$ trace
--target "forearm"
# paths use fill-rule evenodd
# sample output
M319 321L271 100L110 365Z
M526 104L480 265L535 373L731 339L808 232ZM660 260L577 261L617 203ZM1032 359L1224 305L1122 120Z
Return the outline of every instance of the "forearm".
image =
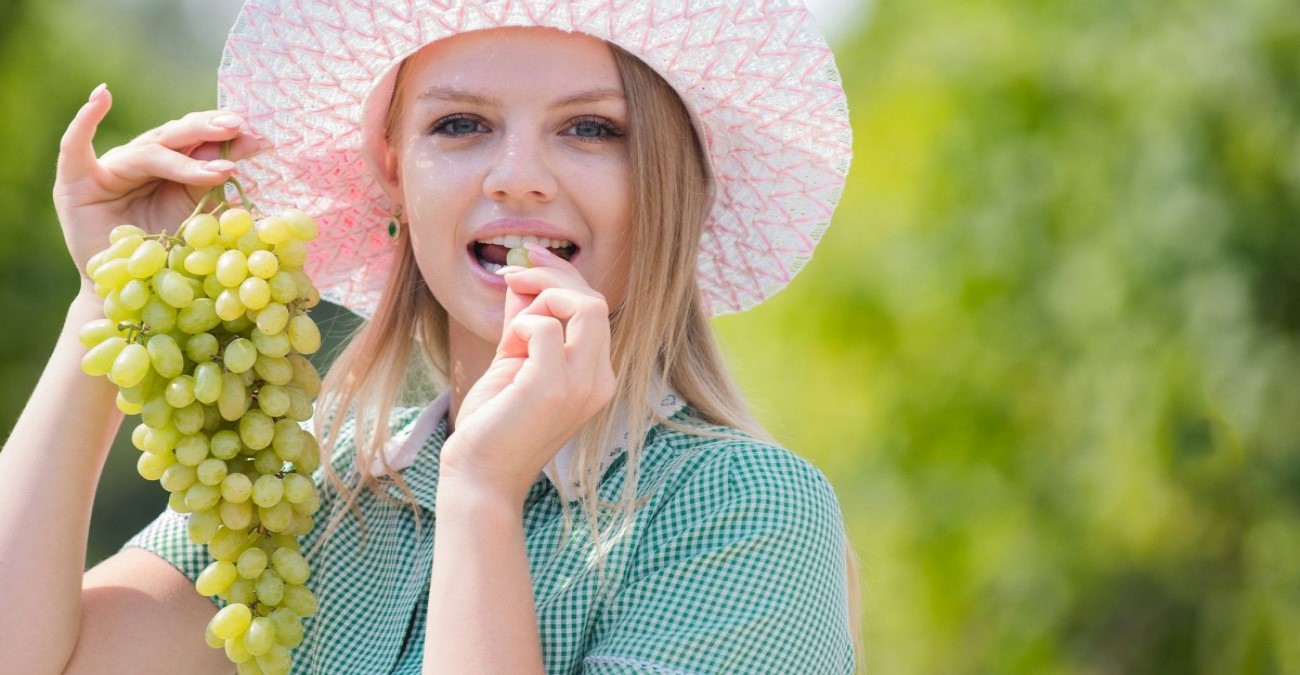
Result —
M522 500L505 499L443 476L438 489L433 568L430 585L423 671L427 674L481 672L536 675L543 672L540 640L522 520Z
M60 336L37 385L0 452L0 608L0 652L14 672L60 672L76 642L80 621L82 580L93 497L110 445L123 416L114 403L116 387L103 378L91 378L80 370L80 360L85 351L77 336L82 324L103 314L95 298L81 295L71 304Z

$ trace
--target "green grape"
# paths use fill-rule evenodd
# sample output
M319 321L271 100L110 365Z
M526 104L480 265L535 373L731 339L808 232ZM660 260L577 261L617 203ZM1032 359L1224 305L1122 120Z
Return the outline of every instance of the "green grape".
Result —
M291 610L283 607L271 612L268 616L275 625L276 641L290 649L298 646L301 642L304 635L301 618Z
M122 237L116 241L112 242L107 250L107 257L110 259L128 259L134 252L144 241L143 235L133 233Z
M287 324L289 317L289 312L286 306L278 302L271 302L256 312L255 324L263 333L272 334L281 332Z
M226 347L224 353L224 366L232 373L242 373L253 367L259 352L255 342L246 338L240 337L230 342Z
M290 505L294 512L291 518L291 522L289 527L284 533L295 536L304 536L312 531L314 526L314 522L311 516L299 512L299 505Z
M187 532L191 540L197 544L206 544L210 542L218 531L221 525L219 515L213 510L191 513L187 525Z
M295 461L295 466L297 470L305 474L310 474L316 470L319 466L320 458L319 451L319 446L315 436L309 433L303 437L304 443L304 448Z
M164 454L173 452L183 435L173 424L167 424L156 428L152 428L151 433L147 435L145 440L146 452L153 454Z
M258 664L266 675L283 675L289 672L292 663L289 651L282 645L278 644L274 644L269 651L265 654L255 657Z
M184 350L186 355L198 365L212 360L220 351L219 342L215 336L208 332L204 332L193 335L187 339Z
M209 440L202 432L183 436L176 445L175 452L177 461L187 466L198 467L209 455Z
M212 628L212 634L223 640L229 640L242 635L248 628L248 624L252 624L252 611L248 610L248 606L241 602L236 602L225 606L208 622L208 626Z
M217 649L223 648L225 641L218 637L213 633L210 625L205 627L205 642L210 648Z
M181 434L186 435L198 434L206 424L207 416L205 408L201 403L194 401L183 407L175 410L172 416L172 423Z
M245 473L229 472L223 480L221 486L223 499L229 502L236 503L243 503L251 498L253 484Z
M154 290L169 306L179 309L186 307L194 300L194 289L183 275L168 268L164 268L152 277Z
M529 255L529 251L521 247L519 248L510 248L506 258L506 264L509 266L515 266L527 268L533 267Z
M141 310L141 319L148 327L149 332L160 334L168 333L175 327L177 310L169 305L159 296L155 294L150 297Z
M169 334L155 334L150 337L146 343L148 355L153 367L160 376L170 379L177 376L182 372L184 365L184 359L180 349L176 342Z
M137 470L140 475L147 480L155 481L160 479L168 468L176 463L176 458L171 453L157 454L145 452L139 456L137 463Z
M321 347L321 335L315 322L308 315L302 314L290 319L286 330L293 349L299 353L308 354L316 352Z
M271 300L270 287L266 280L258 277L253 276L244 280L239 286L239 299L249 310L259 310L266 306Z
M315 614L317 607L317 599L306 586L290 584L285 586L281 606L290 610L300 617L309 617Z
M193 335L203 333L213 329L221 323L221 319L216 312L215 301L206 297L200 297L195 299L187 306L179 311L177 317L177 325L185 332Z
M109 237L110 244L115 243L121 239L132 235L136 235L142 238L147 234L143 229L137 226L129 224L116 225L110 232Z
M126 260L118 259L110 259L97 268L91 278L96 283L110 289L119 287L132 278L128 269L128 264Z
M139 312L131 309L124 305L120 300L120 289L113 289L104 300L102 304L102 309L105 316L113 321L121 323L135 323L139 321Z
M219 227L219 223L216 217L205 213L200 213L188 219L182 226L182 236L186 242L197 249L211 245L217 238Z
M297 384L285 385L286 392L289 394L290 402L289 410L285 413L285 417L298 422L302 422L311 418L313 414L312 404L310 399L304 391Z
M262 668L256 657L251 657L247 660L236 664L236 675L288 675L285 673L269 673Z
M303 585L309 577L310 573L309 565L305 559L299 552L286 549L277 549L271 557L273 568L281 577L286 584L294 584Z
M170 425L174 409L166 400L163 394L160 390L145 401L141 410L142 422L155 429Z
M254 459L254 467L257 472L263 474L272 474L277 473L283 469L283 460L271 449L262 449L255 454Z
M298 298L298 285L293 276L286 271L282 270L271 277L268 282L271 292L272 299L277 303L286 304L291 302Z
M108 374L108 380L121 387L132 387L140 383L148 372L150 365L150 359L146 346L136 343L125 345L115 358Z
M251 331L250 338L257 351L268 356L282 357L287 355L291 348L291 341L287 333L267 334L255 328ZM290 319L288 326L292 328L294 320Z
M248 318L246 314L242 314L241 316L233 320L223 320L222 324L226 331L232 334L241 334L253 325L253 321Z
M247 276L247 259L245 253L240 250L226 250L218 260L215 274L222 285L228 288L233 288L239 286Z
M260 279L268 280L278 272L279 264L276 255L268 251L255 251L247 256L247 265L249 273Z
M250 547L241 554L237 562L237 569L240 576L250 579L257 579L267 567L269 563L269 559L267 554L261 547Z
M288 209L280 215L287 222L292 237L299 241L310 241L315 239L318 232L317 225L312 216L298 209Z
M197 249L184 259L184 270L195 275L205 277L214 273L216 269L218 259L225 249L219 245L210 245Z
M287 462L294 462L300 454L305 444L302 436L307 433L301 429L296 421L289 418L277 420L274 425L274 435L272 441L272 448L279 457Z
M166 386L164 395L167 402L175 408L181 408L195 402L194 385L193 376L181 374L171 379Z
M219 399L223 386L221 367L211 361L200 363L195 367L194 376L194 395L197 400L206 404L214 403Z
M241 530L224 527L219 528L208 545L209 553L215 558L219 560L235 561L241 553L251 545L254 535L250 535Z
M202 511L211 509L217 506L220 499L220 489L212 485L205 485L201 483L196 483L187 489L185 497L185 503L193 511Z
M127 268L130 275L137 279L146 279L152 276L166 265L168 261L168 252L160 242L156 240L143 241L132 253L127 262Z
M225 592L238 577L235 565L229 561L217 560L208 565L198 576L195 583L196 590L205 597L210 597Z
M225 461L214 457L210 457L201 461L196 468L196 475L200 483L210 486L221 486L228 474L228 470ZM224 490L220 493L224 496Z
M262 616L253 619L245 636L245 643L250 653L256 656L266 654L275 643L274 625L268 617Z
M287 357L273 357L259 354L254 364L254 370L258 377L270 384L277 385L286 385L292 381L294 374L293 365Z
M253 658L244 645L244 635L242 634L234 638L227 640L225 646L225 652L229 660L234 663L239 664L249 661Z
M272 551L277 548L283 548L301 552L301 548L298 539L294 537L280 534L272 534L269 538Z
M123 306L133 311L137 310L141 310L151 295L148 285L140 279L132 279L125 284L120 290L118 298Z
M142 405L137 402L128 401L119 390L115 396L115 403L119 410L128 415L134 415L140 413L142 409Z
M151 429L145 423L138 423L133 429L131 435L132 445L142 452L145 450L145 440L150 432L151 434Z
M197 474L193 467L177 463L167 468L159 480L161 486L169 492L179 492L188 489L197 482Z
M248 410L239 421L239 432L241 441L248 447L255 450L266 448L272 441L274 432L273 421L269 416L259 410Z
M280 533L286 532L292 524L293 508L288 502L282 500L270 507L259 507L257 511L263 526L270 531Z
M168 504L170 509L178 513L185 514L191 513L191 509L187 505L185 501L185 492L178 492L174 493L170 493L168 499Z
M245 209L236 207L228 209L221 214L219 221L221 235L230 238L237 238L253 229L253 219L250 213Z
M243 302L240 298L238 289L224 287L216 299L216 310L219 317L224 321L229 321L234 320L244 315L247 309Z
M313 515L318 511L321 506L320 496L314 491L298 503L291 503L295 512L307 516Z
M260 603L271 606L280 605L283 598L286 586L279 574L273 570L269 569L263 572L256 582L257 595Z
M228 590L226 600L231 603L238 603L252 606L251 605L257 601L255 586L255 579L249 579L241 577L234 582Z
M220 503L219 510L221 521L229 529L242 531L252 526L254 514L254 506L250 501L234 502L223 501Z
M225 421L215 405L210 405L198 404L202 408L204 415L204 423L201 429L210 434L214 433L222 428Z
M257 232L258 239L264 243L270 245L274 245L289 239L291 235L288 223L283 218L276 216L270 216L254 223L254 228Z
M156 372L153 368L149 368L146 373L144 378L134 386L120 389L125 399L135 404L143 405L143 403L158 392L161 381Z
M246 256L258 250L269 250L270 246L259 239L256 230L250 230L238 238L235 243L236 248Z
M253 484L252 501L260 507L270 508L280 502L283 495L283 484L280 478L275 475L263 475Z
M211 299L217 300L222 292L228 289L220 283L215 274L211 274L204 277L203 284L204 294ZM218 310L220 314L220 305L218 305Z
M290 473L283 478L283 497L290 502L296 504L301 503L310 497L314 491L314 485L310 478L298 473Z
M309 397L315 397L319 395L321 382L321 377L313 364L306 358L298 354L288 354L287 358L293 369L292 382L300 387Z
M104 340L90 349L82 358L81 366L84 373L94 376L107 375L112 368L116 357L124 350L127 345L125 338L118 336L113 336Z
M126 337L126 332L119 329L116 322L105 318L92 320L83 325L79 330L79 339L82 345L88 348L92 348L111 337Z
M216 458L224 460L229 460L236 456L242 448L242 445L237 432L228 429L224 429L214 433L210 439L210 453Z
M280 266L287 269L296 269L301 267L305 263L307 254L306 246L302 242L294 240L289 240L276 245L273 250L279 261Z
M281 417L289 410L290 404L289 394L282 386L266 383L259 388L257 399L259 408L270 417Z
M187 244L173 245L168 252L166 266L171 269L177 271L183 271L185 268L185 263L195 249Z

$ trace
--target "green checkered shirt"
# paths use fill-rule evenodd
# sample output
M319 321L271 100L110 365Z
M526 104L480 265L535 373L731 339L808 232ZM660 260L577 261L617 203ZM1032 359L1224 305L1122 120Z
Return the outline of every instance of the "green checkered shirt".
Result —
M575 508L572 533L561 548L561 505L555 488L544 478L530 488L522 514L546 672L606 674L756 673L807 674L852 673L854 661L847 609L845 539L841 513L831 486L819 469L785 449L755 441L701 437L659 425L648 432L637 493L650 496L630 532L610 549L604 586L588 562L591 539L586 520ZM389 505L367 491L360 500L368 532L363 550L357 518L350 514L310 562L313 576L307 584L319 598L319 613L305 621L306 638L293 652L295 674L413 674L421 671L430 572L433 562L433 519L440 449L447 433L444 419L403 474L425 512L418 538L410 509ZM124 545L153 551L194 580L209 561L205 548L191 543L186 532L186 516L168 510ZM606 470L599 491L602 499L618 502L626 475L625 454L619 454ZM356 481L350 421L345 424L333 463L345 480ZM341 502L327 485L317 523L324 523ZM421 409L403 407L394 416L397 430L413 425ZM303 540L303 552L310 551L325 527L319 526ZM677 421L690 423L689 408L675 415ZM389 480L385 489L399 499L403 495Z

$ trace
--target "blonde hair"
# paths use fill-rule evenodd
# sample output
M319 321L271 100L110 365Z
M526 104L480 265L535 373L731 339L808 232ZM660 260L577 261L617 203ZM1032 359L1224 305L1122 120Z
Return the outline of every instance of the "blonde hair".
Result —
M610 45L622 80L630 117L628 138L633 200L629 272L623 303L611 309L611 363L618 376L614 399L580 431L573 470L580 487L578 502L593 536L595 566L601 570L611 545L629 529L640 503L636 497L646 433L653 424L664 424L696 434L709 433L653 415L650 395L659 376L687 401L699 423L736 428L756 438L770 440L724 368L696 280L696 252L714 195L705 154L685 106L670 86L648 66L617 46ZM349 488L333 469L330 458L347 412L353 410L356 466L387 465L383 450L390 437L389 413L406 394L421 402L446 383L448 368L448 315L430 293L417 266L406 227L397 236L394 266L373 317L359 328L325 376L320 399L330 414L316 417L326 475L347 506L360 517L363 542L366 528L355 499L367 488L389 503L396 503L368 471L359 471L360 483ZM626 430L626 478L620 502L612 504L599 499L600 466L595 461L614 433ZM851 546L846 546L851 627L856 641L861 639L856 559ZM394 142L408 61L399 66L385 138ZM405 497L420 528L420 509L400 473L392 478ZM573 515L562 499L564 533L557 544L567 541ZM328 538L347 511L339 508L319 542ZM604 529L599 526L598 512L612 509L614 517ZM409 368L421 356L424 368Z

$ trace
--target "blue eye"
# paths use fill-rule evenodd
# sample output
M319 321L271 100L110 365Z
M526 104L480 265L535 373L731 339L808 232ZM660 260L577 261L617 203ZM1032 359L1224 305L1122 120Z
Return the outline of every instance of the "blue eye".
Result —
M583 140L598 141L610 140L624 136L620 128L607 119L599 117L590 117L573 120L569 128L570 134Z
M441 119L431 127L430 133L455 136L485 132L486 128L479 119L469 116L459 115Z

